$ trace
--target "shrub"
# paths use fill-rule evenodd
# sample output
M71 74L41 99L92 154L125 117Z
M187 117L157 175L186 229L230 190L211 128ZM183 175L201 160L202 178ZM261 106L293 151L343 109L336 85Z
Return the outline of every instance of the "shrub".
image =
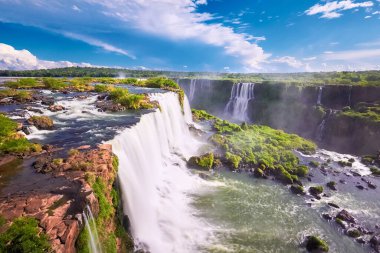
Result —
M225 155L226 159L231 163L234 169L237 169L238 168L240 163L242 159L240 156L233 154L229 152L226 152Z
M305 177L309 172L309 170L307 166L303 165L300 165L296 167L295 174L301 177Z
M68 85L63 82L62 79L54 78L43 78L42 81L43 85L44 83L45 88L55 90L61 90L67 87Z
M31 252L35 253L42 252L48 252L50 249L50 245L47 236L39 231L38 224L37 220L33 218L23 217L14 220L12 224L4 233L0 234L0 252L18 253L21 252Z
M153 77L155 78L150 78L145 81L145 86L153 88L173 88L178 89L180 88L178 84L172 80L165 77Z

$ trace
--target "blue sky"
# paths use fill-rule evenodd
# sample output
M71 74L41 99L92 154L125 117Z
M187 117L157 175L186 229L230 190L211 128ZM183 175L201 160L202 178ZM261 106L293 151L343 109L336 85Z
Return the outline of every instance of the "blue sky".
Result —
M334 1L316 0L142 0L0 0L0 69L32 69L71 66L112 66L129 68L198 71L237 72L290 72L380 69L380 0L338 0Z

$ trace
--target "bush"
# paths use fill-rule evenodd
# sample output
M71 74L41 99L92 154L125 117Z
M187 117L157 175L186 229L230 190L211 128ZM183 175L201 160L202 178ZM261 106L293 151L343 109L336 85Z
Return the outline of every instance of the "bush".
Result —
M305 177L309 172L309 170L307 166L303 165L299 165L299 167L298 165L295 171L295 174L299 176L300 177Z
M173 88L178 89L180 88L178 84L172 80L165 77L153 77L155 78L150 78L145 81L145 85L146 87L155 88Z
M50 245L47 236L39 231L38 224L37 220L33 218L22 217L14 220L12 224L5 232L0 235L0 252L16 253L27 252L33 253L48 252L50 249Z
M229 152L226 152L225 154L225 158L231 163L234 169L237 169L238 168L240 163L242 159L240 156L233 154Z

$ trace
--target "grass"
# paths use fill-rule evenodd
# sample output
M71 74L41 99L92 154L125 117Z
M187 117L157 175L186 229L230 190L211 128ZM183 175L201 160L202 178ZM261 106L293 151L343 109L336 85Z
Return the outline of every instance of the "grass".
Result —
M16 253L23 252L35 253L46 252L50 252L50 245L47 236L39 230L37 219L25 217L21 217L14 220L12 224L4 233L0 234L0 252Z
M115 103L119 103L124 106L128 109L132 109L136 110L137 109L148 109L153 108L153 104L151 103L150 103L149 99L146 95L142 94L130 94L128 90L124 88L121 88L117 87L119 88L114 88L110 93L110 97Z
M260 169L265 173L273 174L277 176L280 180L291 183L298 180L298 176L305 176L308 172L308 167L300 165L298 157L292 151L297 150L306 154L313 154L316 150L316 145L312 142L293 134L288 134L280 130L276 130L267 126L253 125L247 125L245 124L241 126L222 120L203 111L193 110L193 115L195 120L207 120L211 122L216 132L211 138L211 141L224 153L224 157L227 159L234 169L238 169L242 164L253 168Z
M354 108L347 109L342 111L340 115L342 115L346 117L363 120L367 122L369 122L380 123L380 104L379 102L375 103L366 103L362 102L357 104Z
M19 90L13 89L2 89L4 90L0 90L0 99L7 98L9 98L8 97L13 99L16 101L21 103L29 101L32 99L32 92L30 91Z
M0 113L0 154L19 154L27 152L37 152L41 151L41 145L37 144L30 143L25 137L17 133L17 123L5 116Z

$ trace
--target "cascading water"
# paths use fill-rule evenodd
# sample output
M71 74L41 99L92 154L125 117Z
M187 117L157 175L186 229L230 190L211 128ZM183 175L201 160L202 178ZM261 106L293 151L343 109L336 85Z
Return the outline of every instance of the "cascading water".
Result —
M88 231L89 239L88 245L91 253L101 253L102 251L99 243L99 239L96 226L95 220L91 210L88 205L82 215L84 220L85 225L85 229Z
M322 105L321 100L322 98L323 88L321 85L318 90L317 105Z
M191 116L188 102L185 98L183 114L179 103L177 94L170 92L150 95L151 100L159 102L160 110L143 115L137 125L125 130L111 141L114 153L119 157L119 170L118 174L122 193L123 209L130 219L132 234L138 247L153 253L160 252L197 252L198 247L205 244L208 234L207 230L211 226L206 226L200 219L195 217L196 211L192 205L192 195L202 189L205 183L202 179L190 173L186 166L185 158L195 154L200 144L190 134L187 123L191 123Z
M254 99L254 83L240 83L233 85L233 86L230 99L226 106L224 111L226 115L230 115L233 119L240 121L249 121L247 113L248 108L248 104L251 99Z
M333 112L329 110L325 116L322 120L322 121L319 125L317 130L316 137L317 141L320 142L322 141L324 136L326 123Z
M207 79L192 79L190 80L189 91L189 101L191 102L194 100L196 91L197 89L201 92L206 92L210 90L211 88L211 80Z

